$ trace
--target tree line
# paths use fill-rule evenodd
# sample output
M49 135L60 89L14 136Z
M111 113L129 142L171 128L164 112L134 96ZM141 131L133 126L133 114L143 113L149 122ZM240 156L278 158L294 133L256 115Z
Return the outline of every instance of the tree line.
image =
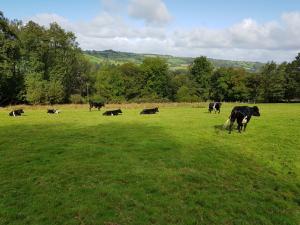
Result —
M31 21L25 24L17 20L8 20L0 11L0 105L24 103L35 104L82 103L92 99L107 102L151 102L174 101L185 102L213 100L218 101L242 101L265 102L278 102L296 100L300 98L300 54L291 62L278 64L271 62L264 65L260 72L254 73L241 68L215 68L206 57L196 57L188 69L170 70L166 60L158 57L145 58L141 64L127 63L120 65L115 65L107 63L96 64L89 61L79 47L74 34L63 29L56 23L51 23L47 29Z

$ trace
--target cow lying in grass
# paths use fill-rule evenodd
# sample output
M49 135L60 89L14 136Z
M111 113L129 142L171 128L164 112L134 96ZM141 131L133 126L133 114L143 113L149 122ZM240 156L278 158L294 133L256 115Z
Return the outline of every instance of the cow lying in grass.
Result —
M230 116L229 119L230 120L229 133L231 133L233 125L235 121L236 120L238 124L238 130L240 133L243 127L245 132L247 125L249 122L252 116L260 116L259 108L256 106L252 107L244 106L237 106L233 108Z
M58 114L62 111L55 109L47 109L47 113L50 114Z
M14 110L9 113L9 116L15 116L13 117L19 116L23 115L21 114L24 113L23 109L16 109L18 110Z
M120 114L122 114L122 113L121 109L116 109L118 110L110 110L103 113L104 116L116 116Z
M139 113L142 114L156 114L154 113L159 112L158 107L154 107L156 108L144 109Z
M213 111L215 111L216 114L217 110L219 114L220 113L220 109L222 104L221 102L211 102L213 103L209 103L209 108L208 109L210 113Z
M93 107L98 109L99 112L100 108L105 106L105 104L103 102L89 101L89 111L90 109L90 112Z

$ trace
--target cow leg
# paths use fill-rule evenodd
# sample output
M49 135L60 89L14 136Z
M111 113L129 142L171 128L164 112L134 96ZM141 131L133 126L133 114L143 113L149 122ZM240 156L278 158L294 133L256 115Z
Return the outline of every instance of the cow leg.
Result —
M100 107L98 107L98 111L100 111Z
M244 123L244 133L245 131L247 126L247 122L245 125Z
M231 120L230 122L229 129L229 134L231 134L232 128L234 123L235 122Z
M238 124L238 131L240 134L243 126L243 125Z

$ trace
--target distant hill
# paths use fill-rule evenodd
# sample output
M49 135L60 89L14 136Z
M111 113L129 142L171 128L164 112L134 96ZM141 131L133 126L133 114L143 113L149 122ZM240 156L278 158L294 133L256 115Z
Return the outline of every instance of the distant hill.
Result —
M122 64L127 62L131 62L139 64L141 63L145 57L160 57L166 59L171 69L175 70L176 69L187 69L188 65L189 65L193 62L194 58L190 57L178 57L169 55L149 54L141 54L115 51L111 50L97 51L92 50L92 51L89 50L84 52L87 58L91 61L97 63L103 63L108 62L114 64ZM241 67L249 71L254 72L258 71L264 64L259 62L237 61L228 60L212 59L208 58L213 64L216 68L223 67Z

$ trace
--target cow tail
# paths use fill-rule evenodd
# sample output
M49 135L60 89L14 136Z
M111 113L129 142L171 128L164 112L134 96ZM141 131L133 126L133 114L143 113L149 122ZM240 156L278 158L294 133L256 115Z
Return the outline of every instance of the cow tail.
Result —
M226 120L223 126L225 130L227 128L230 122L230 118Z

